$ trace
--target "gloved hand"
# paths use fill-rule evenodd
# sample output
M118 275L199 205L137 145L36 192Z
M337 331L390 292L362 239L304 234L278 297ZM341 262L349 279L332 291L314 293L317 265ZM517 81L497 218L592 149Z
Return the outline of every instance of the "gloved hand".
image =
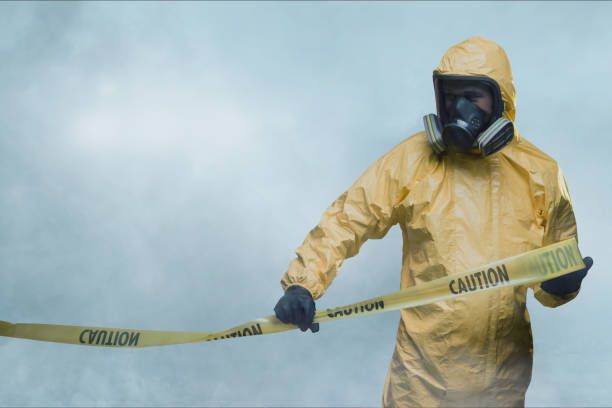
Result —
M306 289L300 286L290 286L285 292L276 305L274 309L277 318L283 322L297 325L303 331L310 329L314 333L319 331L319 323L312 323L315 312L315 303L310 292Z
M591 257L585 257L583 260L586 267L585 268L559 277L548 280L541 283L541 288L548 293L559 297L563 297L579 289L582 281L593 264L593 261Z

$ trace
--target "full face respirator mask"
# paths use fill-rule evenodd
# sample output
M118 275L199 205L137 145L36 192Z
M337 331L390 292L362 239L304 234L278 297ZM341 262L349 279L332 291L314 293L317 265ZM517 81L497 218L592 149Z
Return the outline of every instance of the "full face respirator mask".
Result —
M434 85L438 115L432 114L427 115L423 118L428 141L433 150L438 154L448 151L464 153L477 153L483 156L488 156L500 150L511 142L514 135L514 129L511 121L502 117L504 107L498 84L493 80L487 77L469 76L434 75ZM489 93L492 98L492 112L488 114L470 100L475 94Z

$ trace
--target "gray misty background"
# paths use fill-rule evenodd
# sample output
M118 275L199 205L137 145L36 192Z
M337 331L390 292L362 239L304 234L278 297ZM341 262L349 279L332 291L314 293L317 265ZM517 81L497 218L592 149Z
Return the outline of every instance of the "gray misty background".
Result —
M518 95L517 126L522 135L559 161L567 178L579 226L581 251L596 261L578 299L558 309L545 309L528 294L535 341L533 378L526 398L529 406L612 406L609 249L612 161L610 157L612 42L612 3L401 3L285 3L281 2L185 3L27 3L0 3L0 320L168 330L220 330L270 313L282 292L278 282L299 244L327 206L375 160L405 138L422 129L422 116L434 110L431 74L447 47L478 34L502 44L511 60ZM137 350L93 348L0 338L0 404L24 406L193 406L378 406L400 314L393 312L323 325L318 335L293 332L228 341ZM366 243L359 256L347 261L329 291L317 304L319 308L337 306L396 290L400 286L401 234L396 226L385 239Z

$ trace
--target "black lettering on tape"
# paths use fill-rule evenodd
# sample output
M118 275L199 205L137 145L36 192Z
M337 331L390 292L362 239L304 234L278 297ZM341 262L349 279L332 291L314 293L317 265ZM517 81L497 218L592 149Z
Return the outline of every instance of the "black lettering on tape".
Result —
M568 267L568 260L562 248L557 248L559 249L556 249L555 253L557 260L562 268L564 269Z
M129 337L129 336L128 332L124 331L125 332L122 332L119 338L119 344L120 346L124 346L127 344Z
M540 261L541 266L543 273L544 276L548 274L549 274L549 266L545 259L545 258L544 254L541 254L538 258Z
M455 284L455 280L451 280L449 284L449 288L452 293L455 294L459 294L459 292L457 292L453 287L454 282Z
M500 279L501 283L510 281L509 277L505 264L502 264L500 268L500 266L497 266L497 273Z
M112 338L113 334L117 333L113 331L110 331L108 338L108 340L105 344L105 345L110 346L112 345Z
M477 287L476 286L476 282L473 275L469 275L471 276L466 277L467 286L469 291L475 291ZM470 284L471 282L471 286Z
M483 289L483 285L482 283L481 276L480 276L482 272L478 272L474 274L478 280L480 290L481 289Z
M559 272L560 268L555 255L553 251L550 251L550 257L552 260L556 270L556 272Z
M548 252L545 252L545 253L541 255L541 258L544 260L545 270L547 266L547 269L551 272L549 273L554 273L555 271L550 261L550 255L552 255Z
M487 272L488 278L491 285L495 287L496 286L497 286L499 279L494 268L489 268Z
M572 266L576 266L579 264L578 263L575 257L574 252L572 249L571 245L568 245L564 247L564 249L565 253L569 261Z
M85 344L85 340L83 339L83 335L84 336L86 332L91 331L87 329L85 330L83 330L80 334L79 339L80 343Z
M468 292L468 291L465 284L461 278L458 278L457 281L458 281L459 293Z
M97 337L96 344L100 344L100 339L101 341L102 334L104 334L104 338L102 340L102 345L106 341L107 331L103 330L100 330Z
M129 342L128 346L137 346L140 334L139 332L133 332L131 333L130 334Z
M480 273L482 273L483 281L484 279L485 283L486 288L489 288L489 282L486 275L485 271L484 270Z

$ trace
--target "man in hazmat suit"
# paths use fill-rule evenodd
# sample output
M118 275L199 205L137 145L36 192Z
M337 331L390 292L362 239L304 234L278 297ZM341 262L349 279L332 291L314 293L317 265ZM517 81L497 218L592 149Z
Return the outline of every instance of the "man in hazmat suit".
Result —
M437 113L424 117L425 130L406 139L377 161L325 211L318 225L310 231L281 281L285 294L275 307L276 315L283 321L317 332L319 324L313 324L314 300L320 298L331 283L344 260L355 255L366 240L382 238L393 225L400 224L403 240L402 289L460 272L576 236L576 224L565 180L557 163L519 135L514 126L516 96L509 62L503 49L497 44L481 37L474 37L449 48L433 74ZM527 287L513 286L401 310L397 340L384 387L383 402L384 406L522 406L532 370L532 337L526 303ZM532 286L536 299L545 306L554 307L564 304L576 296L592 260L585 257L585 269Z

